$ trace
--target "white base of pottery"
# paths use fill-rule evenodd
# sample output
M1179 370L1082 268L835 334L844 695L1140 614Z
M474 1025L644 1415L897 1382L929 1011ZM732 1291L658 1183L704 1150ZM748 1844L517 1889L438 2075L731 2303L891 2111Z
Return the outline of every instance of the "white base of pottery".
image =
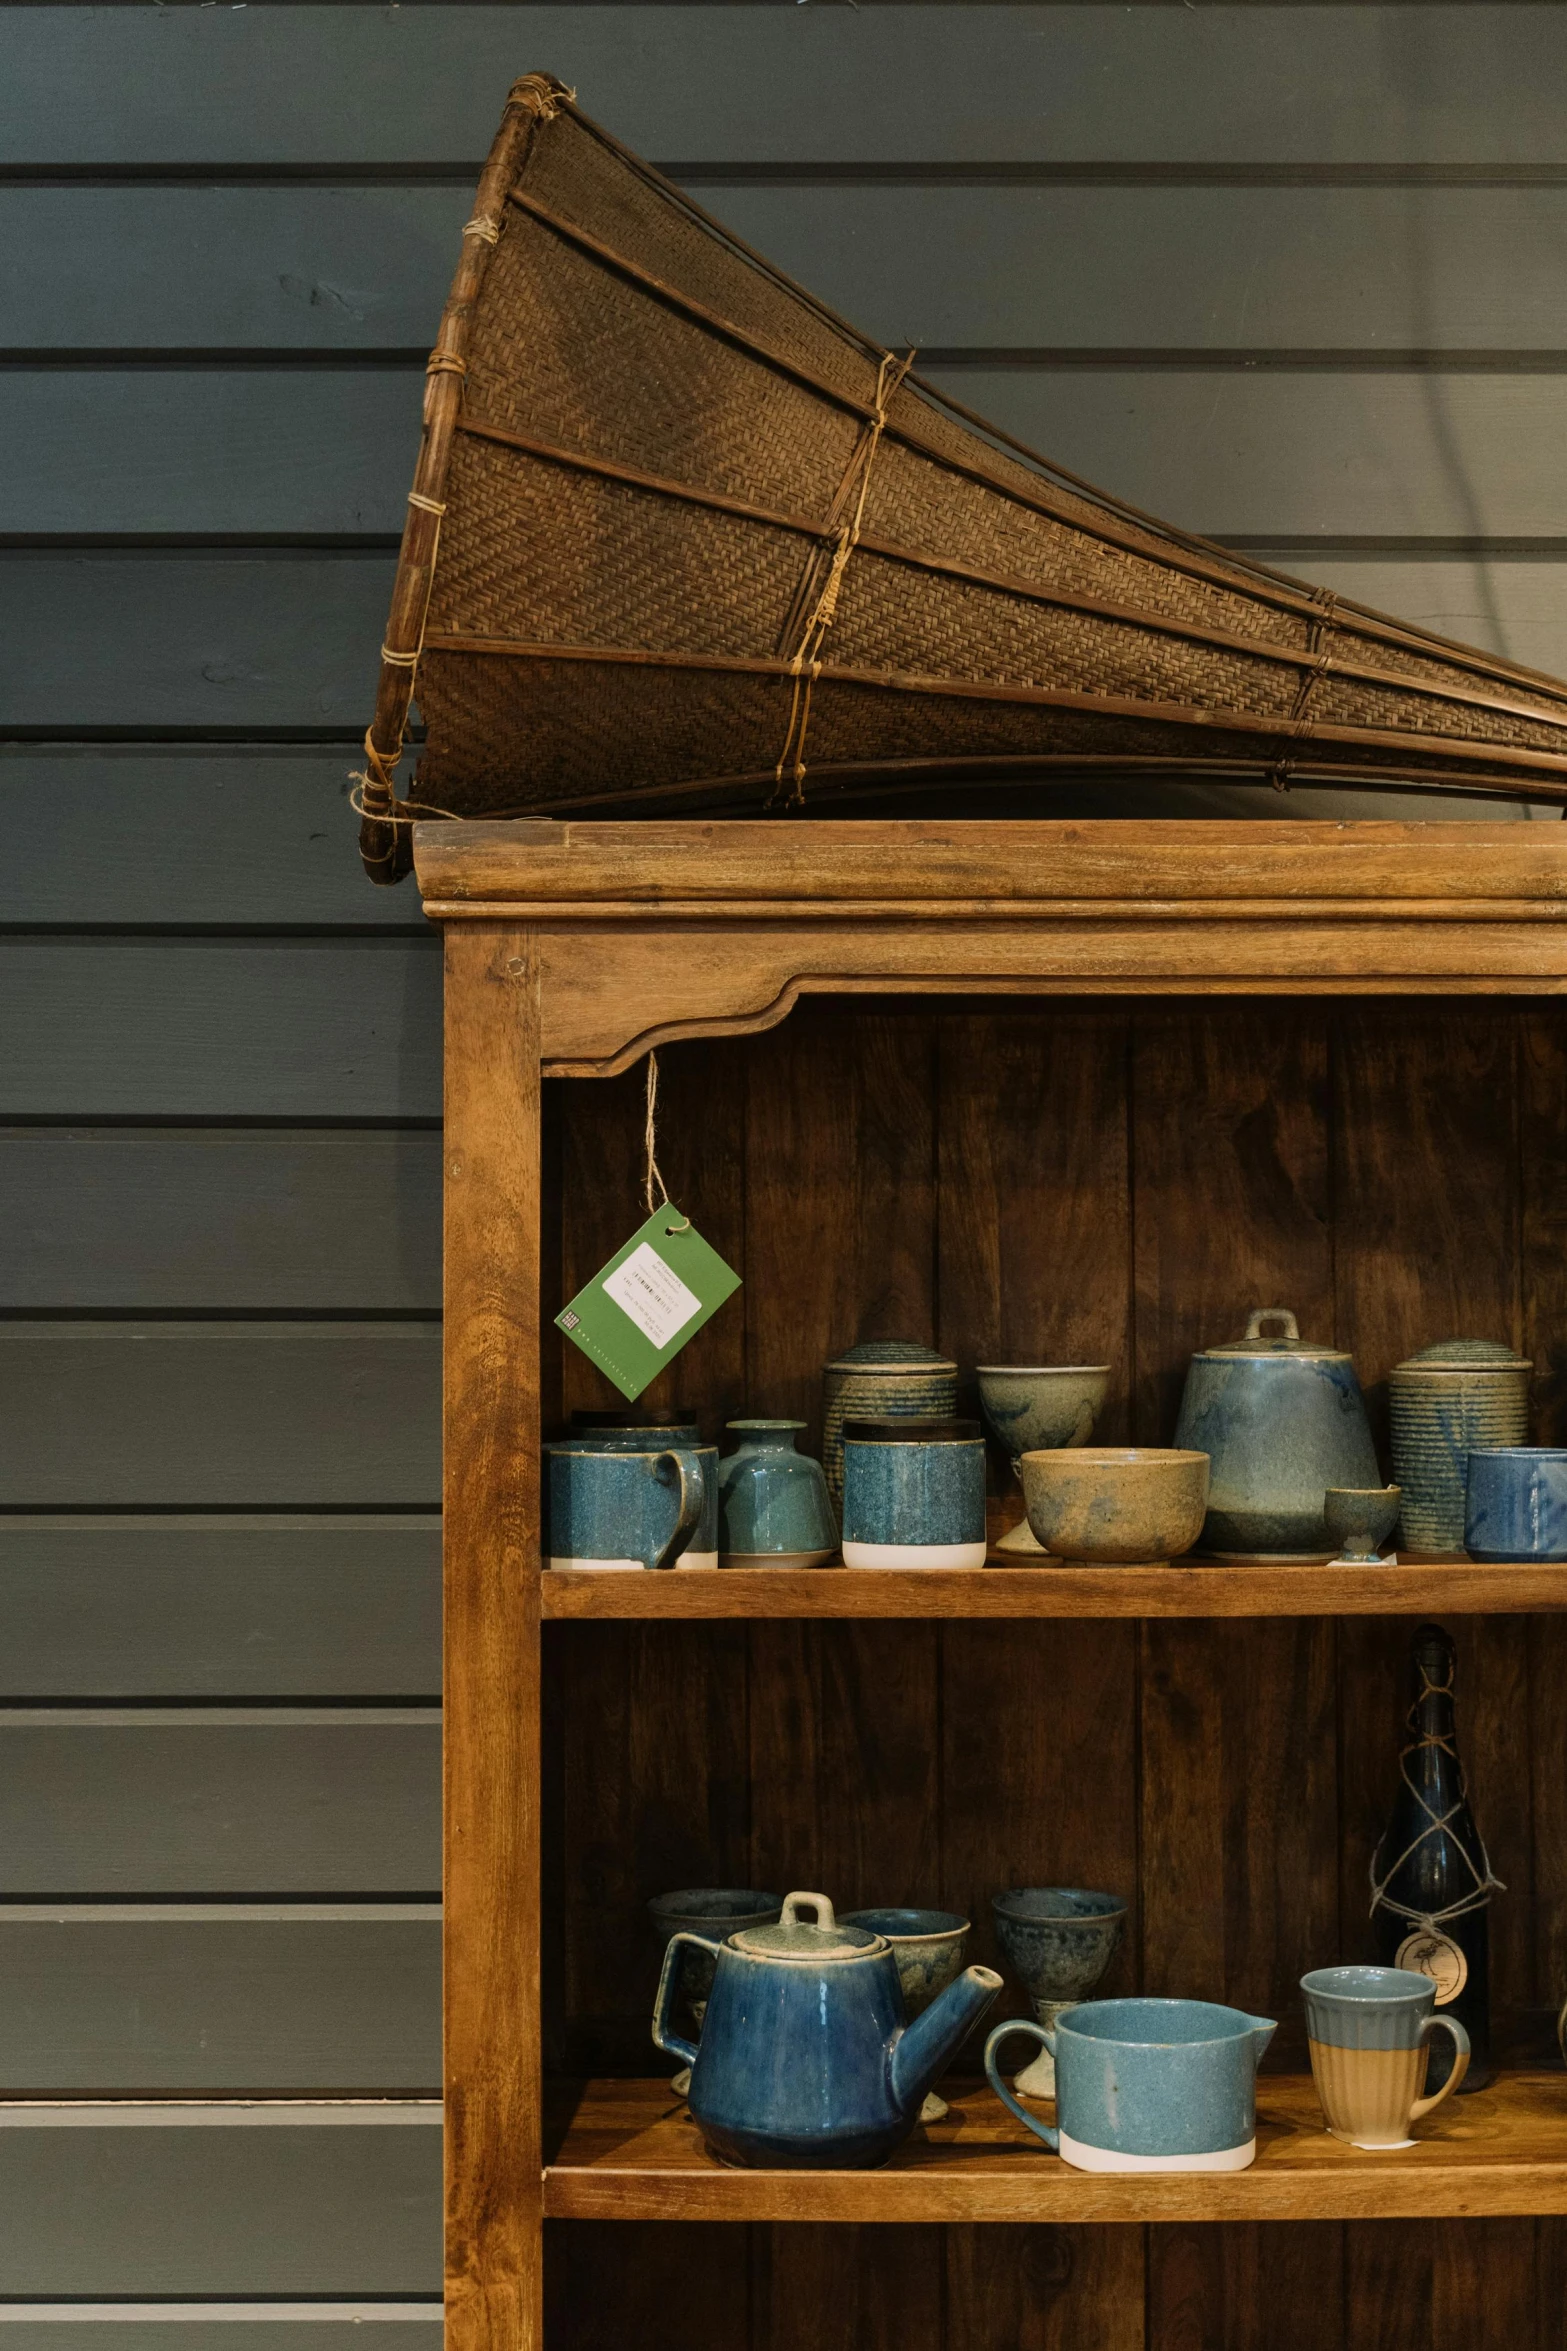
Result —
M1200 1560L1204 1559L1228 1563L1256 1561L1271 1564L1331 1564L1331 1554L1322 1552L1288 1552L1253 1550L1231 1552L1202 1548L1191 1555Z
M1255 2136L1243 2144L1222 2150L1192 2154L1155 2156L1114 2152L1076 2141L1061 2131L1059 2152L1064 2161L1086 2171L1105 2173L1194 2173L1239 2171L1252 2165L1256 2152Z
M823 1550L750 1554L740 1553L722 1553L718 1555L718 1565L724 1569L771 1568L797 1569L822 1567L838 1557L834 1549Z
M680 2069L670 2082L669 2087L672 2094L684 2098L689 2094L692 2069L688 2066Z
M986 1541L933 1545L904 1545L851 1542L846 1540L842 1546L844 1563L848 1568L885 1569L963 1569L984 1567L987 1556Z
M1362 2151L1377 2153L1402 2151L1410 2149L1419 2143L1414 2140L1368 2142L1353 2138L1347 2133L1329 2132L1343 2143L1349 2144Z
M547 1563L550 1570L646 1572L645 1563L638 1559L578 1558L550 1556ZM679 1556L672 1565L677 1569L700 1568L716 1570L719 1564L719 1554L714 1551L705 1553L688 1552Z
M923 2102L918 2119L920 2124L927 2124L945 2119L950 2111L948 2103L933 2092L927 2094Z
M1014 2078L1014 2090L1022 2098L1034 2100L1053 2100L1056 2095L1056 2075L1055 2062L1049 2051L1041 2048L1039 2056Z
M1341 1567L1374 1566L1392 1566L1398 1564L1398 1553L1393 1552L1386 1554L1379 1554L1374 1557L1362 1559L1341 1556L1328 1560L1325 1564Z
M1022 1555L1032 1558L1043 1559L1051 1556L1034 1536L1029 1522L1025 1517L993 1546L997 1552L1012 1555Z

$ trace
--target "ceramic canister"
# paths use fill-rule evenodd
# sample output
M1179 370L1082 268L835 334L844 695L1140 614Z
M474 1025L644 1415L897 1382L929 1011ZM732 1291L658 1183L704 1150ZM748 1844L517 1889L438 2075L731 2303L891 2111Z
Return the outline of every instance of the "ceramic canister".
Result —
M850 1568L981 1568L986 1562L985 1453L978 1421L951 1419L848 1420L844 1426L843 1559Z
M896 1340L867 1342L849 1350L825 1366L822 1462L834 1508L841 1510L843 1491L843 1423L850 1418L939 1418L954 1415L957 1405L957 1365L922 1345Z
M718 1448L702 1444L695 1415L680 1407L660 1419L640 1419L635 1413L581 1410L572 1412L568 1443L584 1448L617 1451L644 1451L658 1446L694 1451L702 1465L705 1483L702 1513L694 1540L675 1562L680 1568L716 1568L719 1562L719 1512L720 1468Z
M1393 1369L1388 1379L1393 1473L1402 1490L1400 1517L1403 1542L1412 1550L1443 1553L1463 1548L1468 1455L1474 1450L1521 1445L1527 1436L1528 1388L1532 1363L1498 1341L1447 1340L1420 1351Z
M1315 1970L1302 1978L1313 2075L1330 2133L1363 2149L1409 2147L1411 2122L1428 2113L1458 2088L1468 2065L1469 2038L1454 2018L1434 2012L1436 1989L1433 1979L1413 1971L1362 1965ZM1429 2040L1441 2029L1452 2035L1458 2056L1442 2087L1429 2097L1421 2097Z
M985 2066L992 2088L1027 2127L1079 2169L1108 2172L1230 2171L1246 2168L1255 2158L1255 2080L1257 2065L1276 2028L1273 2022L1225 2006L1182 1999L1129 1998L1085 2003L1061 2014L1053 2031L1018 2019L994 2029L986 2045ZM998 2050L1007 2039L1026 2037L1045 2044L1055 2057L1058 2128L1047 2126L1018 2103L998 2072Z
M1473 1559L1485 1563L1519 1560L1567 1561L1567 1449L1520 1447L1474 1450L1468 1457L1464 1546Z
M819 1462L795 1450L795 1436L807 1425L800 1421L752 1418L726 1424L739 1441L736 1451L721 1461L718 1473L720 1497L720 1564L725 1566L766 1565L809 1567L823 1565L837 1554L837 1524Z

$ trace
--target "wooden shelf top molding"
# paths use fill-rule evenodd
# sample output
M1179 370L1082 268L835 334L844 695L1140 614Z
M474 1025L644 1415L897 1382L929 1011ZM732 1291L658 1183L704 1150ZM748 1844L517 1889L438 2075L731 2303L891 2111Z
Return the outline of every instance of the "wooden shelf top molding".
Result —
M1347 2146L1327 2135L1310 2076L1262 2075L1258 2085L1258 2157L1249 2170L1231 2174L1091 2175L1069 2168L1031 2137L982 2084L941 2085L952 2106L947 2121L920 2128L884 2169L868 2171L767 2171L726 2168L708 2155L687 2110L662 2080L597 2081L561 2096L543 2179L548 2217L605 2220L809 2222L1089 2222L1422 2219L1567 2213L1567 2075L1504 2075L1484 2091L1451 2101L1409 2151L1371 2154Z
M595 823L536 820L424 824L415 828L415 864L428 915L459 928L470 921L517 926L537 942L544 1070L557 1075L612 1074L664 1041L773 1027L805 992L1162 993L1375 993L1557 991L1567 988L1567 827L1513 822L837 821L774 821Z
M995 1564L973 1570L674 1569L661 1573L549 1570L542 1574L541 1614L547 1619L878 1618L1061 1618L1397 1616L1435 1612L1503 1614L1567 1609L1567 1564L1478 1565L1465 1560L1386 1563L1375 1568L1269 1562L1160 1562L1123 1566L1064 1562L1042 1567Z

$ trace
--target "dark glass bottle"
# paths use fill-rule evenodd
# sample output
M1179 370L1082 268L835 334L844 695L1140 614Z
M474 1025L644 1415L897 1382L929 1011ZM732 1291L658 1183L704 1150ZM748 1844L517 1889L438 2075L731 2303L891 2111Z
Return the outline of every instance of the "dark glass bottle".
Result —
M1415 1635L1412 1652L1414 1698L1407 1717L1408 1737L1401 1756L1401 1779L1390 1817L1372 1864L1372 1917L1379 1961L1432 1975L1438 1984L1438 2008L1466 2028L1472 2057L1462 2091L1481 2088L1491 2077L1489 1991L1489 1903L1496 1884L1469 1803L1455 1736L1454 1707L1455 1649L1440 1626L1426 1624ZM1432 2041L1426 2089L1440 2088L1452 2068L1451 2043L1444 2033Z

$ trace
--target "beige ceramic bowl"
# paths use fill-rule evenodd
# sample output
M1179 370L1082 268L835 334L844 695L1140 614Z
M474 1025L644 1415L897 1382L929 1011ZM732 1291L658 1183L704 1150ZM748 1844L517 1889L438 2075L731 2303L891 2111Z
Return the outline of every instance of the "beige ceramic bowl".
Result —
M1055 1556L1094 1562L1130 1563L1175 1558L1187 1552L1200 1536L1205 1515L1209 1480L1209 1456L1199 1451L1145 1448L1078 1447L1069 1450L1025 1452L1019 1463L1029 1523L1038 1541Z

